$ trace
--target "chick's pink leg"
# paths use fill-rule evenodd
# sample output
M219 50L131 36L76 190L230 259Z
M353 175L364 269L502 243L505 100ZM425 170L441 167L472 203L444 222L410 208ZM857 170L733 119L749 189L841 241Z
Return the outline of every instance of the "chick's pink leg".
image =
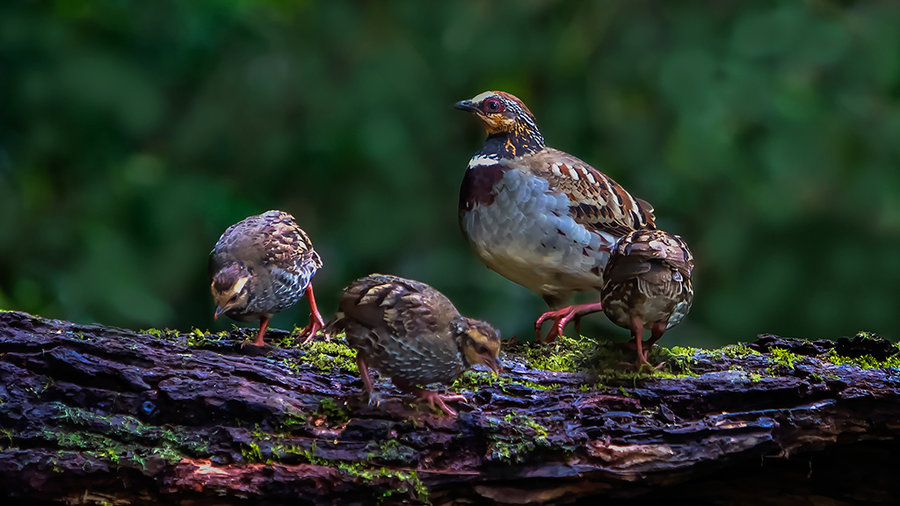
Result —
M457 412L448 406L445 402L465 402L469 401L466 397L460 394L442 394L432 391L421 389L417 389L416 395L422 400L427 401L432 408L436 407L453 417L457 416Z
M306 337L302 343L303 344L308 343L316 334L320 330L324 328L324 322L317 308L312 286L311 282L307 287L305 293L309 302L311 311L310 314L310 322L301 332L300 337ZM329 335L325 334L326 341Z
M645 362L648 362L649 353L653 345L662 337L666 330L667 325L667 321L661 321L655 323L651 328L651 337L646 343L646 348L644 352ZM659 368L663 365L662 363L655 367Z
M270 320L268 316L262 316L260 319L260 328L256 338L252 345L260 347L265 346L264 337L266 331Z
M631 320L631 332L635 345L637 353L637 360L634 365L639 369L645 364L649 365L643 347L642 335L643 331L643 323L639 316L633 316Z
M365 362L361 356L357 355L357 364L359 372L365 388L369 396L373 395L374 389L373 384L367 366Z

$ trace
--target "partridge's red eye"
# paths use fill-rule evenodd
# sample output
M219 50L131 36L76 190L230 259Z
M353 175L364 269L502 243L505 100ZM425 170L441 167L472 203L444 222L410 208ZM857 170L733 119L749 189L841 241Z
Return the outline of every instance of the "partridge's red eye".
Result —
M490 98L485 100L483 106L483 110L487 113L492 113L501 112L505 109L502 104L498 99L494 98Z

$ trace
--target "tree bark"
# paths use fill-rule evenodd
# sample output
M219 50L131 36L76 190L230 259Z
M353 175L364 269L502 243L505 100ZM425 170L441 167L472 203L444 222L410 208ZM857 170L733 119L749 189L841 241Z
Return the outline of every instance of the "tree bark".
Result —
M471 402L460 405L457 419L436 413L403 397L385 380L376 381L382 403L367 404L350 353L340 339L304 346L294 343L292 334L271 329L267 348L240 347L254 328L221 333L131 330L45 319L19 312L3 312L0 323L0 491L21 501L46 500L74 503L185 503L196 504L265 503L480 502L551 504L602 499L611 504L684 497L699 504L799 504L883 503L900 496L894 460L900 452L900 363L897 346L864 334L834 342L794 340L762 335L754 344L713 350L658 350L652 357L665 360L664 372L637 374L617 361L631 353L615 345L564 339L557 346L513 345L501 357L507 370L500 378L473 372L456 384ZM555 364L556 372L533 368L537 364Z

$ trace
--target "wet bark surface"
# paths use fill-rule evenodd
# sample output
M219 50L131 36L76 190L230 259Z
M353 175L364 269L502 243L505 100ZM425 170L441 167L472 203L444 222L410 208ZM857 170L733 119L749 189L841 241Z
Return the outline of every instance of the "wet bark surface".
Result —
M301 347L288 332L270 331L267 348L240 347L253 328L221 333L128 330L45 319L18 312L0 312L0 492L18 501L48 500L75 503L169 503L212 504L249 503L496 502L514 504L662 501L678 496L703 504L833 504L881 503L900 496L893 460L900 450L900 372L897 345L865 335L834 341L805 341L763 335L750 345L713 350L660 350L655 357L666 362L662 372L636 374L626 365L599 366L590 341L569 340L554 346L519 345L501 356L508 371L498 378L483 372L471 373L456 385L468 398L456 419L437 413L400 395L387 381L379 380L380 405L366 403L350 351L337 339ZM537 363L561 365L556 372L535 368Z

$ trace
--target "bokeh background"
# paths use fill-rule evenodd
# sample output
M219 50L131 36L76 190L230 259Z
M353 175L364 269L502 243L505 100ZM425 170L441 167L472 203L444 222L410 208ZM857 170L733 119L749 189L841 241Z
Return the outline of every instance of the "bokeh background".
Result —
M229 328L230 322L213 322L206 270L207 254L224 228L244 217L275 207L294 213L326 261L314 284L326 319L333 311L340 288L356 277L377 270L428 281L449 295L466 314L490 319L508 335L525 336L544 306L538 297L486 269L468 250L456 224L458 191L466 164L485 136L473 118L452 108L452 103L491 88L518 94L533 110L549 144L577 155L654 204L661 227L682 235L694 250L696 299L690 318L666 337L667 344L712 345L751 339L760 331L807 337L836 337L865 329L896 337L900 252L900 2L639 2L631 1L373 2L249 1L5 0L0 11L0 307L68 319L134 327ZM628 334L597 315L586 320L585 333L623 339ZM305 325L308 308L303 303L276 318L275 326Z

